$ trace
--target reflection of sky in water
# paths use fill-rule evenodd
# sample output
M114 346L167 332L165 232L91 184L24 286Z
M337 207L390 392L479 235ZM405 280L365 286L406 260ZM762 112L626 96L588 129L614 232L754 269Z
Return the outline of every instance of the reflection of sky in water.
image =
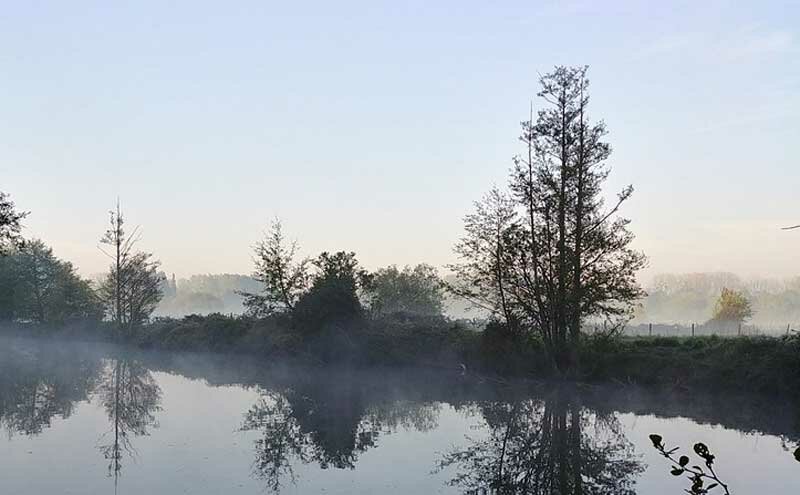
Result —
M357 375L357 391L346 389L347 404L330 404L340 391L335 387L318 389L315 380L299 381L288 397L304 416L298 422L299 430L342 426L330 413L351 406L363 416L359 432L368 420L378 425L375 444L357 452L354 469L320 468L320 462L291 460L297 484L284 480L282 493L460 493L458 488L445 485L455 472L453 466L438 473L433 472L442 454L491 438L480 409L463 402L467 392L454 402L433 403L419 391L392 389L382 377ZM153 413L158 424L148 429L148 434L131 437L132 456L125 458L118 482L118 493L220 494L225 493L265 493L264 482L253 475L254 442L263 437L262 431L242 431L243 417L262 397L260 386L210 386L203 380L187 378L155 370L149 374L161 389L160 409ZM706 442L717 456L718 472L735 493L800 493L800 466L775 436L743 433L718 426L701 425L684 418L664 419L645 414L622 413L617 418L624 438L634 445L636 457L647 467L635 485L638 494L679 494L688 484L668 474L669 464L653 450L647 435L659 432L668 446L679 446L687 453L696 441ZM0 440L0 473L2 492L21 495L59 493L113 493L114 481L98 445L108 439L109 417L96 395L89 393L90 401L79 401L67 419L55 416L40 434L28 436L2 427L4 434ZM0 405L8 410L13 381L6 373L0 389ZM236 372L230 371L224 380L208 379L217 383L237 383ZM341 440L341 436L316 434L304 438ZM46 375L47 364L29 367ZM70 366L55 366L51 368L66 374ZM757 429L760 418L754 417L750 426ZM4 374L10 364L0 362ZM202 378L203 370L190 375ZM594 429L582 428L583 435ZM167 363L157 369L170 369Z

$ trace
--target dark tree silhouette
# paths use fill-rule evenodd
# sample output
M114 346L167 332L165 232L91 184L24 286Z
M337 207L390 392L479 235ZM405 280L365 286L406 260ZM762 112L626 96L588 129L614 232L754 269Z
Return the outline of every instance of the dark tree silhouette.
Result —
M6 193L0 191L0 256L6 255L11 248L21 245L23 240L21 235L22 221L28 214L28 212L21 212L16 210L14 203Z
M263 240L258 243L255 248L254 261L255 269L252 277L263 284L263 290L259 292L240 291L239 294L244 297L244 304L247 314L257 317L264 317L276 313L292 311L301 295L306 291L309 281L308 265L310 261L306 259L298 259L299 248L296 241L288 242L283 234L282 225L279 219L275 219Z
M358 293L368 275L359 265L354 253L341 251L331 254L325 251L312 261L317 273L313 275L310 289L299 298L292 315L294 322L298 329L308 332L317 332L327 325L349 323L360 318L364 314Z
M645 256L629 248L634 237L628 229L629 220L617 216L619 209L631 196L633 187L625 187L610 206L603 201L603 185L609 174L607 162L612 148L603 140L607 132L604 123L590 123L587 68L556 67L554 71L540 78L539 96L547 106L522 124L522 139L528 154L516 159L510 180L511 200L494 191L475 214L465 219L467 234L455 250L463 262L454 271L459 275L462 295L482 295L493 313L501 315L512 328L519 326L541 336L556 371L572 373L578 369L577 350L583 321L589 317L606 320L617 330L631 318L634 302L644 294L637 284L634 274L645 265Z

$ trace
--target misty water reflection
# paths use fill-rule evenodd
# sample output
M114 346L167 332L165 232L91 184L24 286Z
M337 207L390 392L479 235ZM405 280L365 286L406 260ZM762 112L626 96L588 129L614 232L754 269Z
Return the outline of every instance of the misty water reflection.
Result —
M155 414L160 408L161 390L150 372L139 362L125 355L119 355L106 362L95 390L95 394L107 415L110 425L109 431L100 438L100 450L109 462L109 472L116 476L121 471L124 455L136 455L132 440L136 437L147 435L150 429L157 426Z
M643 465L635 453L633 444L627 439L615 413L599 414L581 407L579 395L555 389L543 399L513 400L509 402L487 402L479 406L489 433L484 439L470 442L465 448L455 449L444 456L439 465L440 470L454 465L458 470L449 483L471 493L594 494L634 495L635 478L643 471Z
M352 382L339 378L336 382L316 381L304 381L281 391L266 391L246 414L242 430L258 431L259 437L255 442L256 460L254 466L255 473L271 490L278 492L285 481L296 481L293 465L297 462L317 464L321 468L355 469L360 454L377 446L379 437L397 431L399 427L424 432L436 428L440 404L400 401L370 403L361 388L353 387Z
M7 344L0 346L0 427L6 430L9 436L16 434L35 435L50 427L53 417L69 418L73 413L75 404L88 399L99 377L102 367L101 361L97 359L89 359L58 347L48 346L40 347L29 345L24 346Z
M55 345L20 340L0 342L0 426L8 435L0 446L0 474L11 493L93 493L105 491L103 479L120 477L120 493L223 493L303 493L325 491L332 493L462 493L601 494L680 493L683 488L652 453L645 437L655 428L678 441L706 440L714 446L733 486L775 486L789 494L800 487L800 467L790 456L798 437L798 415L793 407L744 398L730 408L731 398L662 396L629 388L502 385L445 371L302 369L220 357L132 353L91 345ZM68 453L57 465L52 464L57 452ZM739 465L763 467L744 474Z

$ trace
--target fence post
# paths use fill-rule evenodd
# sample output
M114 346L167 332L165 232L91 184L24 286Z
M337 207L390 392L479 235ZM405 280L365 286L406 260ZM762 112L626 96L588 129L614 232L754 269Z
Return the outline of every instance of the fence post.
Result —
M695 335L695 323L692 323L691 328L691 336L694 337Z
M790 333L790 328L791 324L787 324L787 328L786 333L787 337Z
M741 336L742 332L742 323L740 322L738 326L738 336Z
M649 323L649 336L652 336L652 323Z

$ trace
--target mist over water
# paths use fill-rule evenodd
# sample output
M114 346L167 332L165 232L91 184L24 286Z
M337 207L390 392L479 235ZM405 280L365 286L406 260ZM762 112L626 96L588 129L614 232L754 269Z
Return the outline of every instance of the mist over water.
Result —
M792 452L800 438L796 408L791 404L768 403L753 395L720 397L711 395L659 394L632 387L502 382L456 371L315 368L202 355L131 352L100 345L2 338L0 342L0 462L4 492L22 495L48 493L398 493L468 493L501 485L522 493L549 493L561 475L583 480L583 493L672 494L684 488L681 480L665 475L667 467L653 450L647 435L658 432L672 445L688 446L697 441L706 442L718 454L717 469L739 493L790 493L800 489L800 479Z

